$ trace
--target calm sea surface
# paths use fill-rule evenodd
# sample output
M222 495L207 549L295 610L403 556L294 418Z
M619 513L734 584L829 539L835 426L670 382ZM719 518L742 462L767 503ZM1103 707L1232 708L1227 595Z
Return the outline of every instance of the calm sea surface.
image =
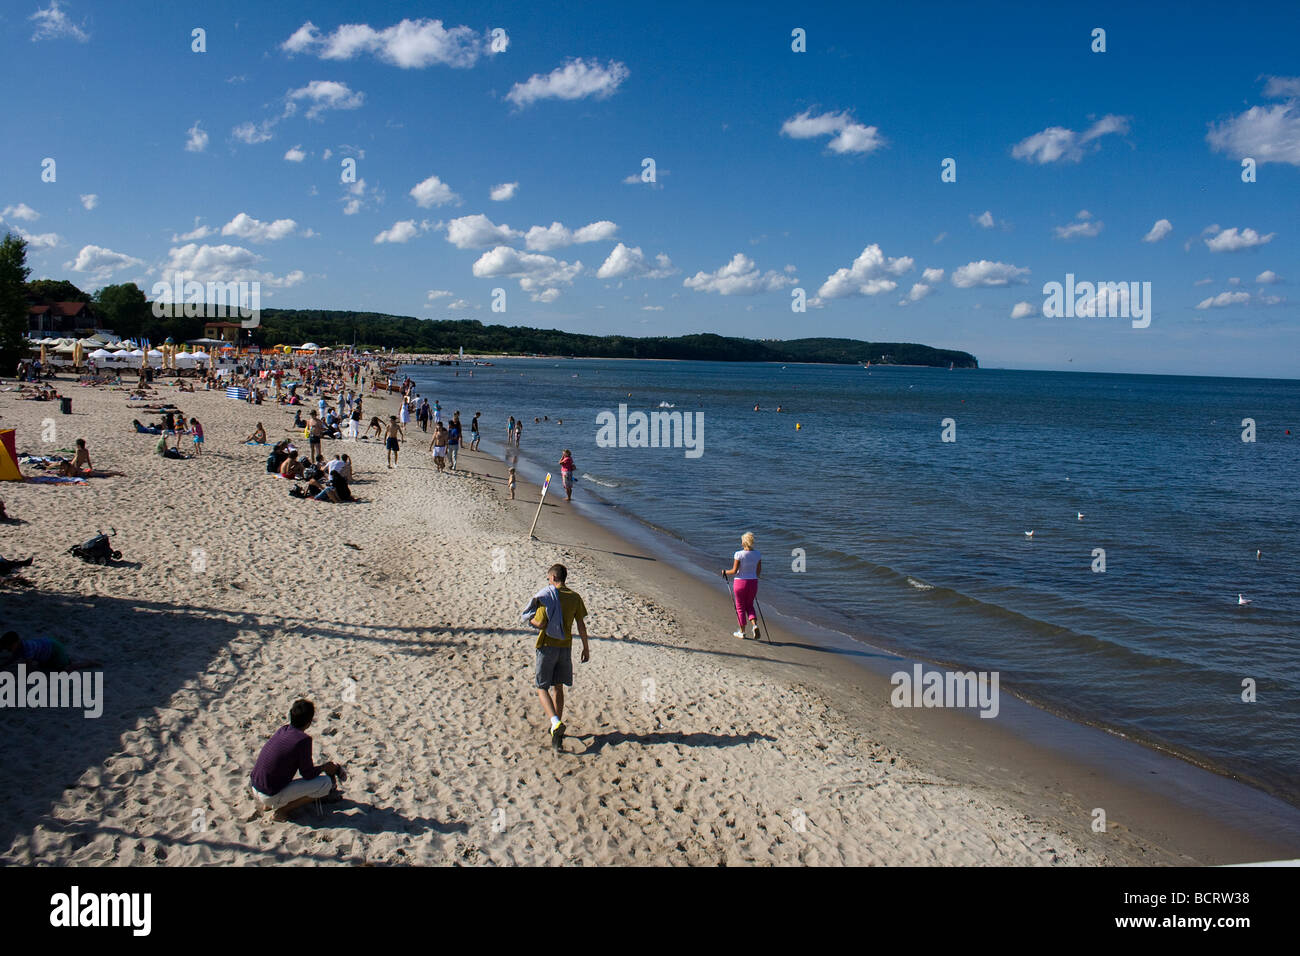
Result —
M562 448L572 449L580 477L574 497L603 501L600 514L645 522L681 540L712 567L728 565L742 531L753 530L765 559L761 597L780 610L943 664L1001 673L1002 687L1053 710L1174 750L1203 764L1247 778L1300 804L1300 511L1296 452L1300 449L1300 381L1005 371L588 360L498 360L492 368L412 367L421 393L468 419L481 410L485 449L502 450L508 415L524 418L520 472L554 471ZM703 412L703 456L687 459L683 449L597 447L597 415L622 403L630 410ZM943 419L954 419L956 441L942 442ZM1255 420L1257 441L1241 440L1246 417ZM1257 701L1241 700L1247 679L1255 684ZM806 555L806 571L794 571L796 548Z

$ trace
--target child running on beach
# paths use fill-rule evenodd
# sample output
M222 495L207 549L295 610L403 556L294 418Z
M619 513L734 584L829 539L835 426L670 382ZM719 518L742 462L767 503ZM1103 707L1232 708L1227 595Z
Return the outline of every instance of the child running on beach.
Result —
M204 441L204 434L203 429L198 419L193 417L188 420L191 427L194 450L196 457L202 455L202 448Z
M514 467L510 467L508 473L508 483L509 497L512 501L515 499L516 489L516 470Z
M566 587L567 568L558 562L547 571L548 585L534 596L522 613L521 619L539 629L535 659L535 680L539 698L550 724L549 730L553 748L562 752L566 727L563 721L564 699L564 686L572 686L572 661L571 656L572 632L575 621L582 641L581 663L589 662L589 647L585 619L587 612L581 596Z

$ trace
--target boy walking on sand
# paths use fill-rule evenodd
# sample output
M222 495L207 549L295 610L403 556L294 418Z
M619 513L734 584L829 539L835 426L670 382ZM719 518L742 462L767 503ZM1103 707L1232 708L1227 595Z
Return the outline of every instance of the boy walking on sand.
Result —
M521 618L539 629L535 659L535 673L538 696L550 724L549 730L553 748L562 752L565 727L562 719L564 706L564 686L572 686L572 662L571 657L572 631L575 620L582 640L581 663L589 662L588 634L585 625L586 609L582 597L566 587L567 569L563 564L555 564L548 571L548 585L534 596L522 613Z

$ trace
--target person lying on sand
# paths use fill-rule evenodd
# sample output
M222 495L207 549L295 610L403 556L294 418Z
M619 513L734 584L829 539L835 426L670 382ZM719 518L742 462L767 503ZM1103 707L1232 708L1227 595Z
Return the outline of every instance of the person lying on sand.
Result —
M147 426L136 419L133 424L137 433L156 435L163 433L161 427L153 425Z
M253 798L262 812L274 811L274 820L287 821L294 811L314 800L336 802L342 799L337 783L346 780L346 768L331 761L315 766L312 756L313 739L306 731L314 720L315 708L311 701L298 700L292 705L289 715L289 723L278 728L261 750L249 779Z
M33 558L29 558L21 560L11 560L0 557L0 576L7 576L19 569L30 566L33 562Z
M22 640L16 631L7 631L0 639L0 655L6 655L8 659L2 664L6 668L21 662L31 667L46 671L64 671L70 669L71 659L62 643L52 638L41 638Z

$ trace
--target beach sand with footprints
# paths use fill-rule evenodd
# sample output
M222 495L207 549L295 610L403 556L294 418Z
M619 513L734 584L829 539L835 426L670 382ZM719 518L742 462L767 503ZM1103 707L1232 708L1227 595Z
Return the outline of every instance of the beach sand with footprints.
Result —
M501 461L463 451L465 474L438 476L418 430L390 471L380 442L325 442L326 456L345 449L355 460L354 504L291 499L288 483L264 472L267 448L241 444L259 419L273 439L288 436L289 411L161 386L154 391L203 423L207 439L202 459L172 462L153 455L155 437L133 433L126 391L70 385L74 413L0 392L0 427L16 427L19 452L45 454L85 437L96 467L127 473L77 486L4 483L0 495L20 524L0 525L0 555L36 562L0 586L2 629L63 639L73 657L103 662L105 713L92 721L70 710L10 710L0 740L0 858L7 864L137 865L250 864L1159 864L1266 858L1268 851L1227 828L1034 750L969 715L892 709L888 682L777 628L772 644L735 641L722 594L572 513L559 495L548 497L534 542L525 537L539 491L521 482L517 501L506 501ZM532 683L533 633L519 623L519 611L558 560L590 610L591 663L575 665L565 754L552 753ZM315 756L348 766L344 801L278 824L254 810L247 778L259 749L299 696L316 702ZM64 553L67 547L111 526L124 563L99 568ZM1093 833L1091 811L1104 796L1112 823L1107 833ZM368 415L395 410L395 401L367 397Z

